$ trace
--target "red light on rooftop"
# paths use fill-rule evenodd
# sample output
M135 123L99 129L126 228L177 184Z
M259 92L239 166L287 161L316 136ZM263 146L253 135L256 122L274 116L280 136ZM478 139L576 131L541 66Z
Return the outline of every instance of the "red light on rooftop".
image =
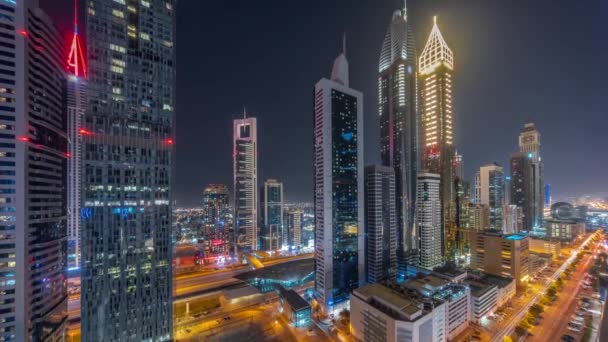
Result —
M71 153L67 152L66 151L65 155L68 159L69 158L71 157Z
M28 37L29 35L27 31L25 30L21 30L23 29L16 31L21 35L25 37Z
M25 142L29 142L29 138L25 136L22 136L17 139L20 141Z
M170 138L167 138L162 142L167 145L172 145L174 144L174 140Z
M74 32L70 49L67 62L68 69L77 77L81 77L87 78L87 70L84 55L81 46L78 33L78 23L77 0L74 0Z

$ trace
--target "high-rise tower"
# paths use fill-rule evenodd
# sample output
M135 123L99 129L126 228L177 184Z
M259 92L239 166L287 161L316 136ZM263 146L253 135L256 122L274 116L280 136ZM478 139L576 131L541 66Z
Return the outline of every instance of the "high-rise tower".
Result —
M363 199L363 94L349 87L348 63L344 50L335 61L332 71L331 79L322 78L314 87L313 111L313 133L314 151L313 155L315 234L315 288L316 296L324 310L332 310L348 300L351 292L364 282L363 224L364 220Z
M65 280L67 256L67 161L69 157L67 133L65 58L66 48L61 35L46 14L40 8L37 0L3 1L0 6L0 74L0 203L0 330L0 341L60 341L65 339L67 319L67 289Z
M260 223L261 227L260 240L260 248L267 251L271 251L280 250L283 246L283 238L286 233L284 230L283 206L284 202L283 197L283 184L274 179L267 179L264 183L260 190Z
M85 59L79 38L78 25L78 9L77 0L75 0L74 13L74 30L67 63L69 73L67 87L67 117L68 151L70 155L68 162L68 211L68 270L75 270L80 268L80 236L81 202L82 160L83 152L80 132L86 104L86 83L87 71Z
M541 142L540 141L541 136L532 121L525 124L523 129L519 136L519 151L528 158L531 168L528 181L532 191L529 205L532 209L529 211L532 213L530 230L538 231L541 227L543 222L544 210L544 196L543 173L543 166L540 151Z
M419 163L418 119L417 106L416 66L417 62L414 35L407 17L407 9L404 5L403 10L395 10L383 42L379 62L379 74L378 78L381 151L381 159L384 166L392 167L395 171L396 208L398 229L398 252L401 269L406 261L416 262L418 239L414 226L414 218L416 179Z
M228 221L231 209L229 203L229 191L227 186L222 184L210 184L203 190L203 230L198 235L199 241L203 240L205 251L205 256L213 255L217 255L228 252L229 247L232 243L229 238L229 225Z
M86 109L80 131L83 144L83 213L81 223L81 329L83 341L124 341L143 340L166 341L172 340L173 331L172 298L172 183L174 147L175 69L175 0L121 1L87 1L86 20L88 69Z
M424 49L419 59L419 72L421 127L420 137L422 154L422 164L421 168L428 172L440 175L441 184L440 189L442 231L441 237L443 253L448 261L454 256L456 230L454 217L455 207L453 196L453 180L452 159L455 151L453 143L453 84L454 62L453 54L440 32L435 17L433 27Z
M397 220L395 200L395 177L393 168L384 166L372 165L365 167L365 228L366 244L365 249L366 255L365 259L367 279L370 284L384 280L395 280L397 269Z
M476 175L475 189L476 191L476 203L487 206L488 210L489 224L489 228L495 230L502 230L503 226L504 180L503 168L496 163L482 166Z
M257 188L258 184L257 179L257 118L247 117L245 112L243 119L237 119L233 121L233 162L234 182L233 186L234 196L234 219L236 243L237 247L243 250L258 250L258 201Z
M421 253L420 262L421 267L432 270L434 268L441 265L443 261L441 240L440 239L442 226L441 221L440 178L438 174L423 173L419 173L417 184L417 199L416 220L420 236L420 249Z

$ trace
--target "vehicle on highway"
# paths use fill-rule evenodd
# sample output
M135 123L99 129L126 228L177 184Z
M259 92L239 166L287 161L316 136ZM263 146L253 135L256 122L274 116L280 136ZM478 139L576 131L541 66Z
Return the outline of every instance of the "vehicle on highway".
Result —
M561 337L561 341L566 342L573 342L577 340L573 337L574 336L569 335L564 335Z

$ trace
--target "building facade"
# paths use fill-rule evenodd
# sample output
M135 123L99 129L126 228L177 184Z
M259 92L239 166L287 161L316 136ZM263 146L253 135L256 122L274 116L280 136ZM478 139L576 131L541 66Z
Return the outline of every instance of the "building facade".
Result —
M399 246L398 251L400 262L403 266L409 260L416 263L418 239L414 226L415 204L416 176L419 166L419 118L417 108L417 86L416 67L417 61L414 35L407 17L407 7L394 12L383 42L379 62L379 73L378 77L381 157L382 165L393 168L395 172L395 191L398 237Z
M523 130L519 136L519 153L512 154L511 159L511 203L522 207L524 215L524 229L528 231L537 231L541 229L543 221L544 194L543 177L543 166L540 154L540 133L536 129L533 123L526 123Z
M471 231L471 235L470 239L471 245L471 268L475 270L502 277L509 277L515 279L518 287L523 287L527 282L529 278L529 248L530 240L529 236L523 233L519 234L504 234L499 231L492 231L488 230L483 232Z
M203 191L203 224L202 231L198 233L199 243L203 242L205 257L209 256L222 254L228 252L230 249L231 242L229 229L231 228L229 223L230 209L229 197L230 193L227 186L222 184L208 184Z
M501 230L503 225L504 176L502 167L496 164L481 166L476 175L476 203L487 206L489 221L489 229Z
M454 259L456 247L455 205L454 200L453 178L454 174L452 160L455 153L454 145L453 106L453 91L454 57L437 26L435 17L434 25L418 63L419 69L418 75L420 100L419 101L421 120L420 142L422 163L421 168L430 173L439 174L441 182L440 190L441 208L441 232L442 254L448 259Z
M233 121L233 170L234 181L233 188L235 237L237 247L242 250L257 250L259 246L258 235L258 201L257 160L258 156L257 135L257 118L247 118L245 114L243 119L238 119Z
M431 270L443 263L442 244L441 204L440 197L440 176L436 174L424 173L419 173L417 179L417 201L416 220L418 228L418 233L420 237L420 262L419 266Z
M81 224L81 335L83 341L121 341L144 340L169 341L173 336L172 244L172 188L175 135L175 0L133 1L86 1L86 19L88 70L86 109L80 134L83 142L83 168Z
M509 234L520 233L523 229L523 212L522 208L512 204L508 204L503 206L503 229L504 233Z
M65 338L67 319L67 288L65 280L67 265L67 171L69 154L67 138L65 48L62 37L49 18L39 7L38 0L1 2L0 7L0 74L0 132L0 247L0 341L33 341L60 340Z
M284 229L284 220L283 215L284 211L283 192L283 184L274 179L267 179L264 183L260 190L260 225L261 229L260 238L260 248L267 251L280 250L283 246L283 239L285 235Z
M325 310L330 311L347 301L352 290L360 286L365 281L363 229L364 220L363 153L363 97L361 93L349 87L348 62L343 52L334 62L331 79L321 79L314 87L313 111L314 115L313 124L314 151L313 156L315 239L315 291L317 299Z
M287 233L283 237L283 244L286 246L290 246L290 248L298 248L302 246L302 233L303 217L304 213L302 209L296 208L291 208L285 212L284 219L285 217L285 222L284 226Z
M397 225L395 181L395 173L393 168L373 165L365 167L365 246L366 256L365 261L366 265L367 283L373 283L385 280L394 280L397 272Z
M403 291L397 288L392 288L379 284L370 284L353 291L351 302L350 319L352 327L352 333L355 341L388 342L410 341L415 342L440 342L447 341L446 313L447 309L446 302L432 297L428 298L418 293Z

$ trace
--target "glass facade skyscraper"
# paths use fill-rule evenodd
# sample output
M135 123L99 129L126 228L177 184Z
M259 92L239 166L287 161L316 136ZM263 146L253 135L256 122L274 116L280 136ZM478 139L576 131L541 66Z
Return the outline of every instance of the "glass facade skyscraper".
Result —
M229 236L229 217L230 213L229 198L229 191L227 186L222 184L210 184L203 190L203 231L199 232L199 244L202 241L205 251L205 256L214 255L228 251L231 244Z
M283 246L283 238L286 233L283 228L284 221L283 216L283 184L273 179L267 179L264 183L260 190L260 223L261 227L260 242L260 248L267 251L280 250Z
M349 87L348 63L343 52L336 60L333 67L331 80L323 78L314 87L313 109L314 113L313 127L314 151L313 157L315 225L315 290L317 298L324 310L330 311L349 300L350 292L364 282L363 218L363 97L361 93Z
M378 75L381 157L382 165L392 167L395 171L396 184L395 189L398 232L398 251L400 262L403 267L406 261L416 262L418 253L417 249L418 237L414 228L414 217L416 182L416 176L419 166L419 140L418 133L419 121L417 109L416 49L413 32L407 18L407 8L395 11L383 42L379 62L379 77Z
M86 111L80 132L84 143L81 237L81 332L83 341L124 341L143 340L168 341L172 339L172 304L171 187L174 143L175 73L175 0L122 1L100 0L88 0L86 4L87 51L89 72Z
M496 164L490 164L488 165L482 166L476 175L476 203L486 206L489 211L488 215L489 219L489 228L495 230L503 230L503 216L504 194L504 179L503 168Z

